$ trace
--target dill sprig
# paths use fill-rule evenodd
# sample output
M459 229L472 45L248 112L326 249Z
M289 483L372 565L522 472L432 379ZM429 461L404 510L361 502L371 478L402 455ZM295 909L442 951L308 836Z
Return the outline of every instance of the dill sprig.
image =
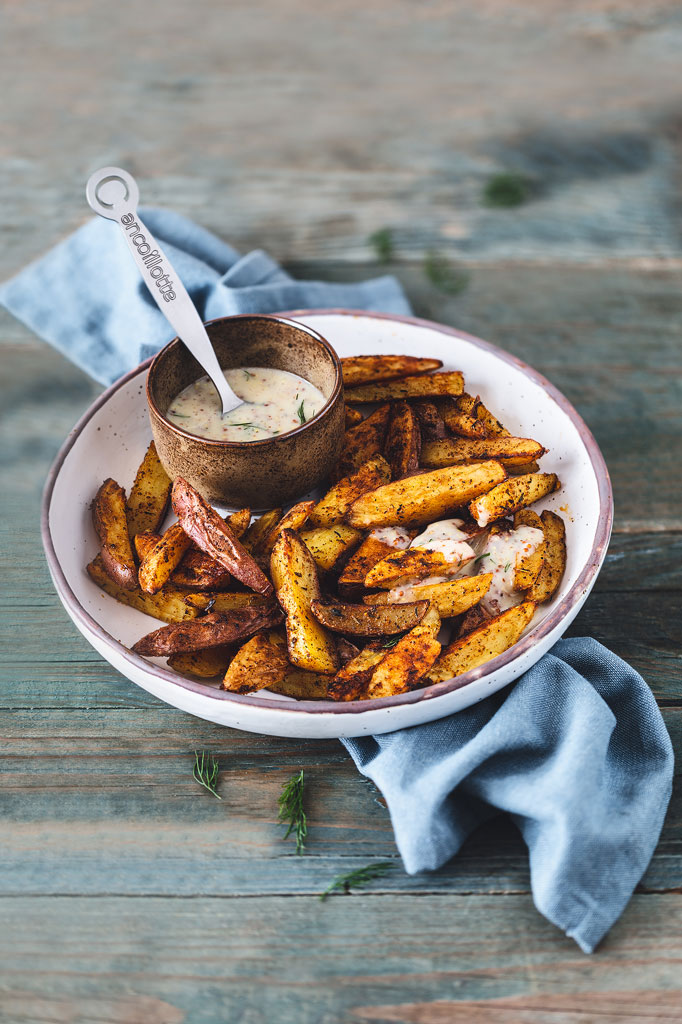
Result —
M387 649L391 648L395 646L403 639L406 634L405 631L387 639L380 644L381 649Z
M301 424L307 423L306 417L304 411L304 400L302 400L297 410L298 417Z
M480 561L491 556L489 552L486 552L478 556L473 560L473 564L475 564Z
M324 901L329 894L339 891L349 895L352 888L364 888L374 880L383 876L395 866L392 862L378 862L350 872L336 876L326 890L319 895L319 899Z
M278 802L279 806L279 814L278 821L288 826L283 838L286 839L293 831L296 839L296 854L303 854L305 847L304 841L307 834L307 818L303 809L304 781L304 770L302 769L292 776L284 786Z
M469 274L465 271L455 269L450 263L447 258L438 252L430 251L425 255L423 265L424 272L427 278L434 287L445 294L454 295L458 294L465 289L469 281Z
M193 777L195 781L206 789L219 800L222 799L217 792L216 786L219 770L219 766L217 760L211 753L204 751L201 752L195 751L195 762L193 770Z
M372 246L377 260L382 263L388 263L392 259L394 252L393 236L390 228L385 227L378 230L369 236L368 242Z

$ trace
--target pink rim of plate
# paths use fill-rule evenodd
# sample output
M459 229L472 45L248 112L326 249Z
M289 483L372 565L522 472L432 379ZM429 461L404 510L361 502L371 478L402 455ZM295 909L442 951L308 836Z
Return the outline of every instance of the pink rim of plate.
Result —
M258 707L272 711L309 714L355 714L414 703L438 697L466 686L522 657L550 633L566 618L592 584L600 568L610 539L613 517L613 499L609 474L602 454L591 432L580 415L558 389L526 363L492 344L469 334L425 319L355 310L329 308L325 309L301 309L275 314L289 318L338 315L381 320L423 327L464 340L495 355L499 359L519 369L546 392L574 424L587 451L597 482L599 497L599 521L590 555L581 573L567 594L550 614L507 651L479 667L452 679L403 694L380 699L337 703L329 701L282 701L232 693L186 678L136 655L108 633L84 608L73 592L64 574L54 548L49 525L50 504L55 484L63 463L81 432L95 413L122 387L150 366L153 356L123 376L98 397L73 428L58 453L48 475L43 494L41 513L41 534L48 564L59 595L75 619L109 646L113 647L124 660L156 678L210 698Z

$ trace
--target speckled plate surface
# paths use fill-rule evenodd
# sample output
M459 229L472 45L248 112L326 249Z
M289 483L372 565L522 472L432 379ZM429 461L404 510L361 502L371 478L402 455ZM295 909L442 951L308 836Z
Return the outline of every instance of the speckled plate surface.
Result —
M468 391L481 396L514 435L536 437L550 450L541 463L544 471L559 473L562 488L533 507L559 510L566 521L568 558L566 575L553 601L539 609L524 636L513 648L481 667L452 680L406 694L380 700L342 703L298 701L268 693L242 696L219 690L217 686L186 678L168 669L162 659L144 659L128 649L139 637L160 625L157 621L120 604L98 589L85 573L85 566L98 550L88 506L104 477L112 476L128 490L151 436L144 389L147 362L123 377L95 401L70 434L57 457L46 482L42 514L43 541L52 578L63 605L80 631L100 654L129 679L171 705L218 724L271 735L316 738L352 736L386 732L436 719L474 704L513 681L539 659L565 632L589 594L606 554L613 517L611 486L604 460L588 428L564 396L536 371L493 345L453 329L422 320L359 312L324 310L285 313L317 329L341 355L394 353L441 358L445 369L463 370Z

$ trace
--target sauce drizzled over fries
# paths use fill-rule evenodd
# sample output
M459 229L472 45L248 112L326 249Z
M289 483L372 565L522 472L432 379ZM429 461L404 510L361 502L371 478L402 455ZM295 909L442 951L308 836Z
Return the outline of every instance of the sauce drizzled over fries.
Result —
M363 410L349 417L345 445L327 492L317 501L301 501L288 510L273 509L254 521L246 508L222 517L184 479L169 480L151 443L128 496L115 480L106 480L95 496L92 511L101 551L87 568L93 582L114 599L169 624L139 639L133 650L145 656L166 656L170 668L240 694L266 690L294 699L369 700L395 695L461 675L514 646L530 623L538 605L555 595L567 564L563 518L547 509L540 516L530 506L562 486L555 475L542 472L537 461L546 453L540 440L514 437L476 397L467 393L462 373L442 370L440 361L399 356L360 356L342 360L347 400ZM309 419L322 405L305 391L304 413ZM175 521L162 531L171 488ZM179 416L187 405L180 395L168 414ZM300 403L307 382L287 373L296 383ZM287 430L301 417L287 407Z

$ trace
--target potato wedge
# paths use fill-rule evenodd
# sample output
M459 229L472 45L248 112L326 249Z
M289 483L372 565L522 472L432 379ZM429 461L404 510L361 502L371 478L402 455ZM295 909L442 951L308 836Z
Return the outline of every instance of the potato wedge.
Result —
M387 654L388 647L380 642L374 642L365 647L357 656L346 663L329 682L327 692L328 698L337 701L350 701L356 699L366 687L374 670Z
M225 613L244 608L264 608L272 605L272 598L252 592L238 592L223 591L214 593L206 592L186 593L185 598L186 605L199 611L207 611Z
M165 656L225 645L250 636L279 622L281 618L281 612L274 602L266 607L260 608L244 608L227 613L212 613L184 622L168 625L141 638L131 649L136 653L147 656Z
M191 546L191 539L186 533L180 523L176 521L164 533L154 547L147 551L140 564L138 572L139 585L142 590L150 594L155 594L168 582L171 576Z
M556 591L564 575L567 559L565 533L565 525L561 517L550 511L546 510L542 512L541 519L545 537L542 567L538 576L526 594L526 599L540 603L550 600Z
M397 355L369 355L363 356L345 357L341 359L344 388L366 383L392 380L407 376L425 373L438 369L443 365L441 360Z
M316 619L324 626L332 631L353 636L380 637L402 632L411 629L419 623L428 610L429 601L422 601L378 606L349 604L314 600L311 604L311 610Z
M468 511L481 528L498 519L529 505L559 488L560 484L556 474L537 473L514 477L507 480L470 502Z
M272 585L255 560L246 550L232 532L229 526L187 481L180 477L174 481L172 493L173 508L184 530L200 549L217 561L235 577L251 589L266 595L272 593Z
M379 594L367 595L363 598L363 603L378 605L408 601L429 600L441 618L448 618L460 615L479 602L489 589L492 582L492 573L475 575L433 584L417 584L407 587L400 587Z
M302 501L292 507L265 535L258 545L254 553L258 557L269 557L276 541L283 529L299 530L304 526L316 504L315 501Z
M137 587L137 569L129 535L126 517L126 502L124 489L109 477L99 488L92 505L92 515L94 527L100 541L100 552L103 564L110 577L119 587L132 590Z
M242 508L224 517L226 522L229 526L233 534L239 539L244 535L249 527L251 518L251 508Z
M418 418L423 442L441 439L446 436L445 424L435 403L427 400L413 402L412 406Z
M265 512L249 526L242 538L242 543L245 549L252 553L256 553L263 540L274 526L280 521L283 515L283 508L275 508Z
M456 625L455 637L460 638L472 632L480 626L486 623L493 617L491 613L487 612L482 603L478 603L470 608L461 618Z
M318 674L298 669L292 669L285 677L270 684L268 688L272 692L291 697L300 700L327 700L327 688L330 676Z
M301 538L309 549L319 569L328 572L338 572L346 559L359 543L363 533L341 523L338 523L331 527L320 527L309 530L305 530L300 533Z
M418 469L421 446L421 433L417 416L407 402L402 401L393 403L384 449L384 456L391 469L391 478L395 480L401 478Z
M346 521L355 528L364 529L381 526L423 524L446 518L456 509L489 490L505 479L506 473L501 464L495 461L487 461L473 465L449 467L419 474L386 484L359 497L353 504L347 514Z
M517 562L514 569L514 590L519 591L527 591L535 582L543 566L545 545L543 541L535 551ZM516 529L521 526L527 526L544 531L542 520L532 509L520 509L514 517L514 528Z
M161 525L165 516L171 492L172 482L162 465L157 453L154 441L152 441L138 470L126 504L126 513L129 535L132 540L136 534L157 531Z
M517 465L506 463L506 466L509 476L516 476L540 472L540 465L536 460L531 462Z
M409 548L405 550L392 552L371 568L364 580L364 587L390 589L399 581L407 579L416 580L438 575L447 575L448 571L458 567L460 563L449 563L441 551L433 551L417 548Z
M138 559L142 561L161 539L161 535L151 532L144 532L135 535L133 542Z
M386 403L375 410L359 425L346 431L341 455L332 477L337 480L350 475L361 466L383 450L388 425L390 410L390 405Z
M184 556L180 564L174 571L171 578L173 583L177 586L198 590L216 590L223 589L231 585L234 577L219 562L199 550L192 544ZM225 517L225 521L237 538L243 535L248 527L250 520L250 509L246 508L235 512Z
M382 456L377 455L364 464L351 475L338 481L314 507L310 514L310 523L315 526L330 526L342 521L354 501L367 491L371 491L390 480L390 468Z
M321 597L316 565L312 556L305 544L293 530L285 529L278 537L271 555L271 572L279 602L286 614L287 641L290 661L296 666L310 671L333 674L337 670L339 663L338 655L334 641L312 614L311 603Z
M286 650L270 642L266 636L259 634L250 639L237 653L228 666L221 684L222 689L241 694L249 693L263 689L283 681L291 668L286 654Z
M174 623L196 618L199 610L184 603L187 594L169 584L154 595L147 594L138 588L131 590L122 588L113 582L105 569L101 556L98 555L87 567L87 571L92 580L107 594L123 604L165 622Z
M479 397L473 398L469 395L463 393L458 400L458 406L461 410L474 413L479 421L483 422L487 437L508 436L510 433L487 408L481 401Z
M368 699L376 699L406 692L416 687L435 662L441 652L441 644L434 638L431 627L420 625L413 629L394 646L387 651L386 655L374 670L370 678L366 694Z
M345 597L352 597L364 588L364 580L371 567L396 550L394 545L376 538L371 535L365 539L346 565L338 581L338 589L340 594ZM405 540L405 547L409 546L409 539Z
M427 443L423 447L421 455L422 465L435 468L451 465L470 460L496 459L506 467L510 465L525 465L543 455L546 450L537 442L531 439L519 438L508 436L500 436L495 438L468 438L446 439Z
M486 425L476 417L476 400L472 407L468 400L471 396L466 396L466 400L462 401L463 395L456 399L445 398L437 401L437 406L446 428L452 434L466 438L483 438L487 436Z
M345 391L345 401L349 404L392 401L403 399L439 396L444 395L459 395L463 388L463 375L458 371L444 371L432 374L404 377L398 380L379 383L370 383L350 388Z
M191 675L200 678L214 678L218 676L223 676L234 654L233 644L220 647L212 648L199 651L175 654L170 656L167 662L168 666L179 673Z
M442 623L441 617L433 603L429 601L429 606L423 618L419 624L430 629L432 636L437 640L441 629Z
M345 430L348 430L362 422L364 418L361 411L346 405L345 408Z
M466 635L452 642L444 651L427 676L429 683L441 682L458 676L489 661L504 652L516 643L531 620L537 606L531 601L524 601L492 619Z

